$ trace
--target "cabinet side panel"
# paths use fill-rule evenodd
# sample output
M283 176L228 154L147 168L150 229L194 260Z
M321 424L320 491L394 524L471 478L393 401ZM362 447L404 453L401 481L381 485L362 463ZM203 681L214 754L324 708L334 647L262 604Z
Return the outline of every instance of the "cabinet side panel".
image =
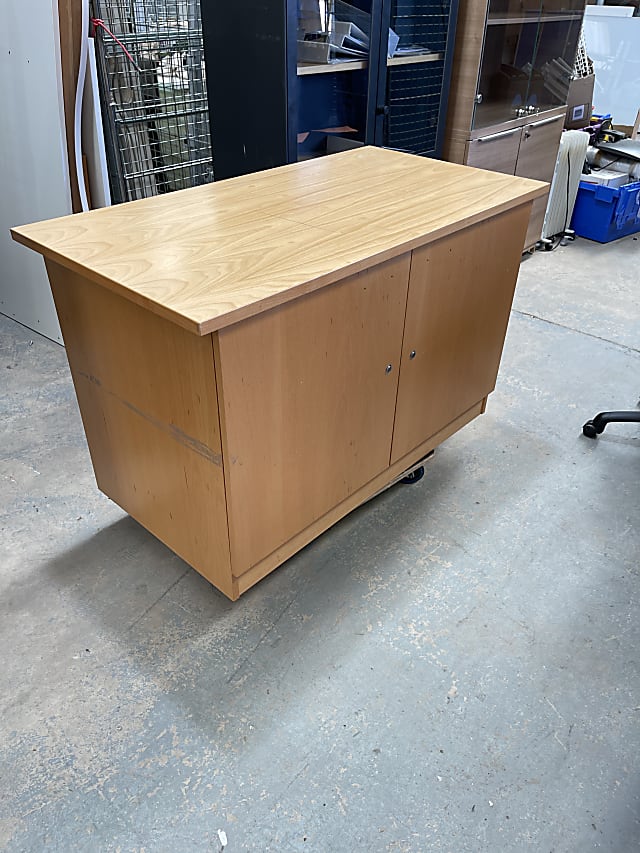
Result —
M525 248L528 249L534 247L541 236L544 219L548 202L548 193L542 197L535 199L532 205L530 218L525 239Z
M392 456L394 462L451 422L493 390L503 346L531 204L527 203L513 210L477 224L413 252Z
M217 356L223 418L223 436L233 574L238 577L388 467L409 271L409 254L394 260L219 332Z
M468 165L466 160L468 147L468 138L462 138L451 135L446 142L446 149L447 153L446 157L450 162Z
M110 391L125 400L136 400L136 405L151 417L170 425L176 434L184 433L192 442L205 446L218 455L221 448L218 418L214 417L217 407L216 391L214 383L210 336L197 343L197 336L48 259L46 264L59 315L66 317L68 327L65 342L69 359L73 358L87 376L98 381L106 380Z
M208 96L215 179L220 180L281 165L296 157L296 150L289 151L291 136L295 142L295 118L289 115L289 88L296 85L295 68L296 30L289 31L291 3L259 0L232 2L202 2L201 7Z
M479 71L484 41L484 36L487 7L485 0L460 0L456 30L456 36L451 83L449 96L444 151L444 158L453 162L464 162L460 157L463 152L453 141L458 134L466 136L470 133L473 119L474 99L477 91Z
M231 578L217 398L211 337L198 337L50 261L46 263L96 477L99 488L141 524L230 597L235 597Z

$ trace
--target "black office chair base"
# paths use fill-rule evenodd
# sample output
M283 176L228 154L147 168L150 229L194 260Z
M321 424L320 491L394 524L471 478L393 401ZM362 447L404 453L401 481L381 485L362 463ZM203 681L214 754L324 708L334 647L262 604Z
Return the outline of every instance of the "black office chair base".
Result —
M602 433L608 423L631 423L635 422L640 423L640 411L613 411L609 412L602 412L596 415L593 419L586 422L583 427L583 434L587 437L595 439L598 435Z

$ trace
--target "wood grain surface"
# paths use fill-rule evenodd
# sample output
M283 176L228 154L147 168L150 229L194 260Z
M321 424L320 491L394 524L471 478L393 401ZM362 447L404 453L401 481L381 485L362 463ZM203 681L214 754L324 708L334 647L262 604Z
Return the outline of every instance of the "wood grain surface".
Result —
M82 0L58 0L58 10L63 96L70 186L74 213L82 210L76 172L74 121L76 88L78 75L82 34Z
M198 337L50 261L47 266L96 478L100 489L140 523L232 599L239 595L231 574L213 350L211 337Z
M484 401L480 401L440 431L349 496L322 516L263 559L234 581L240 595L310 542L357 507L373 497L387 486L395 479L425 457L440 444L484 411Z
M472 127L475 102L478 86L479 72L482 56L488 4L486 0L460 0L458 11L453 67L449 95L444 150L445 158L454 162L462 163L460 147L455 142L458 135L468 136Z
M63 265L202 336L367 268L545 193L546 184L377 148L367 147L157 197L13 229L14 238Z
M472 140L468 142L466 157L466 164L477 168L487 169L513 175L515 171L522 132L520 128L515 128L503 134L484 140Z
M547 120L532 122L523 128L515 174L519 176L526 175L538 180L551 181L555 166L561 137L563 130L563 114Z
M495 384L530 211L530 203L474 226L463 234L450 236L413 252L391 462L397 461L491 392Z
M523 128L515 175L526 175L538 180L551 181L557 159L560 140L563 130L563 113L553 121L545 120L533 122ZM540 238L548 201L548 192L534 201L525 243L527 247L533 246Z
M322 516L389 466L410 262L409 253L401 257L219 332L216 359L223 427L223 450L233 573L237 577Z

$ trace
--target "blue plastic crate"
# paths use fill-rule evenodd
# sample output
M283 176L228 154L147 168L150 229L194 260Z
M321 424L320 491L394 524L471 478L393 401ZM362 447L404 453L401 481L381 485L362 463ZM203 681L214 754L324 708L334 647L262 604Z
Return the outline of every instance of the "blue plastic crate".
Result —
M616 188L580 182L570 227L580 236L603 243L611 241L640 231L640 182L635 182Z

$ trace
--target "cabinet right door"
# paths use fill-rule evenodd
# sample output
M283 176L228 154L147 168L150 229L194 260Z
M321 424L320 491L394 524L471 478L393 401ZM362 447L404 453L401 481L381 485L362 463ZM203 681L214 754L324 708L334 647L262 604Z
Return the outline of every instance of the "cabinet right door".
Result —
M510 211L474 225L414 251L412 259L391 461L395 462L438 432L489 394L494 389L531 206L527 203Z
M550 182L553 176L563 125L564 113L527 125L523 128L515 174L524 177ZM534 245L540 238L548 200L548 193L534 201L525 243L526 247Z

